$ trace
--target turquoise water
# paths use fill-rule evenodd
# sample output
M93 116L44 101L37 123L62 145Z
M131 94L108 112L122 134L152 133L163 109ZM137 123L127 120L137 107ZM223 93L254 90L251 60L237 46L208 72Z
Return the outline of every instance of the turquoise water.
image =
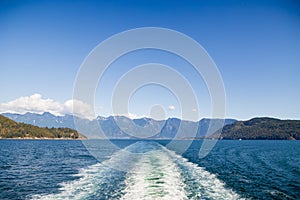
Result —
M181 156L178 148L188 141L177 141L173 148L168 145L170 141L113 140L112 142L98 140L90 141L85 145L80 141L6 140L0 140L0 199L297 199L300 195L300 141L219 141L209 155L201 159L198 156L202 141L195 141ZM97 160L91 154L95 155L95 151L97 155ZM89 146L89 152L85 146Z

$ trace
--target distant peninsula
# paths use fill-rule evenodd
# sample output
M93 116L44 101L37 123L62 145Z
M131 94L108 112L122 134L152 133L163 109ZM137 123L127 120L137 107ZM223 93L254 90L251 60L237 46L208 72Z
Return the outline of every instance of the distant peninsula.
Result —
M264 118L255 118L245 121L238 121L232 124L229 124L223 127L221 134L219 138L222 139L228 139L263 140L300 140L300 120L283 120L272 118L262 117ZM213 137L217 138L217 135L213 135Z
M86 139L86 137L75 130L70 128L49 128L47 127L43 128L28 124L16 122L8 118L1 115L0 116L0 139L10 139L8 138L15 139Z

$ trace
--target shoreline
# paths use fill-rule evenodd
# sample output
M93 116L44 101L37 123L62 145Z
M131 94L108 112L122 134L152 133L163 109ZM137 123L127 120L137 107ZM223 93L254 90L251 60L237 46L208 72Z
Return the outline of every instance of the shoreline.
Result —
M49 138L45 137L39 138L35 137L17 138L1 138L0 136L0 140L144 140L148 141L150 140L155 141L155 140L159 141L164 140L185 141L190 141L209 140L223 140L228 141L232 140L241 141L247 140L245 141L253 141L257 140L262 141L271 141L280 140L285 141L283 140L290 141L298 141L295 139L220 139L202 138L192 139L182 138L178 138L174 139L170 138L158 138L154 139L138 138L89 138L91 139L85 138Z
M31 137L27 137L25 138L0 138L0 140L89 140L86 138L45 138L47 137L39 138Z

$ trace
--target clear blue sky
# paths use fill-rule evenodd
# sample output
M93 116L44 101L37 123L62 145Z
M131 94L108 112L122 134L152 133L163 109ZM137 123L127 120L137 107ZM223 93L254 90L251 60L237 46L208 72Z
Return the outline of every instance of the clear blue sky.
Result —
M0 103L6 103L22 96L29 96L36 93L41 94L43 98L49 98L62 104L72 98L73 84L80 65L91 50L102 41L112 35L133 28L151 26L170 28L181 32L193 38L205 48L217 65L224 81L227 99L227 117L242 119L248 119L255 116L268 116L282 118L300 119L300 2L289 0L275 1L218 1L214 0L200 1L155 0L117 1L2 1L0 3L0 65L1 69L0 78ZM150 50L133 54L118 60L103 79L107 84L101 96L96 94L96 105L99 109L99 115L110 115L109 100L105 94L110 94L113 87L120 76L133 66L149 62L166 63L185 75L189 79L199 98L200 116L205 117L209 116L209 96L200 77L194 76L193 70L186 70L187 63L172 55ZM167 107L171 105L176 106L175 110L166 110L168 116L180 116L179 105L175 98L165 90L151 86L142 89L133 96L130 105L130 112L140 115L147 115L152 105L157 104Z

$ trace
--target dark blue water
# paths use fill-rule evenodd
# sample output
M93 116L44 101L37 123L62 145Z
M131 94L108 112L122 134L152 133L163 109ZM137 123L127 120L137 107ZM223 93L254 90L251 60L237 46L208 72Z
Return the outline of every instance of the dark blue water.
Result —
M187 142L178 140L174 148L168 146L169 141L150 141L114 140L112 146L110 142L97 140L91 141L84 145L81 141L19 140L0 140L0 199L243 199L296 199L300 197L300 141L219 141L210 153L204 158L200 159L198 153L203 141L194 141L190 147L181 155L175 148ZM92 155L97 156L96 160Z

